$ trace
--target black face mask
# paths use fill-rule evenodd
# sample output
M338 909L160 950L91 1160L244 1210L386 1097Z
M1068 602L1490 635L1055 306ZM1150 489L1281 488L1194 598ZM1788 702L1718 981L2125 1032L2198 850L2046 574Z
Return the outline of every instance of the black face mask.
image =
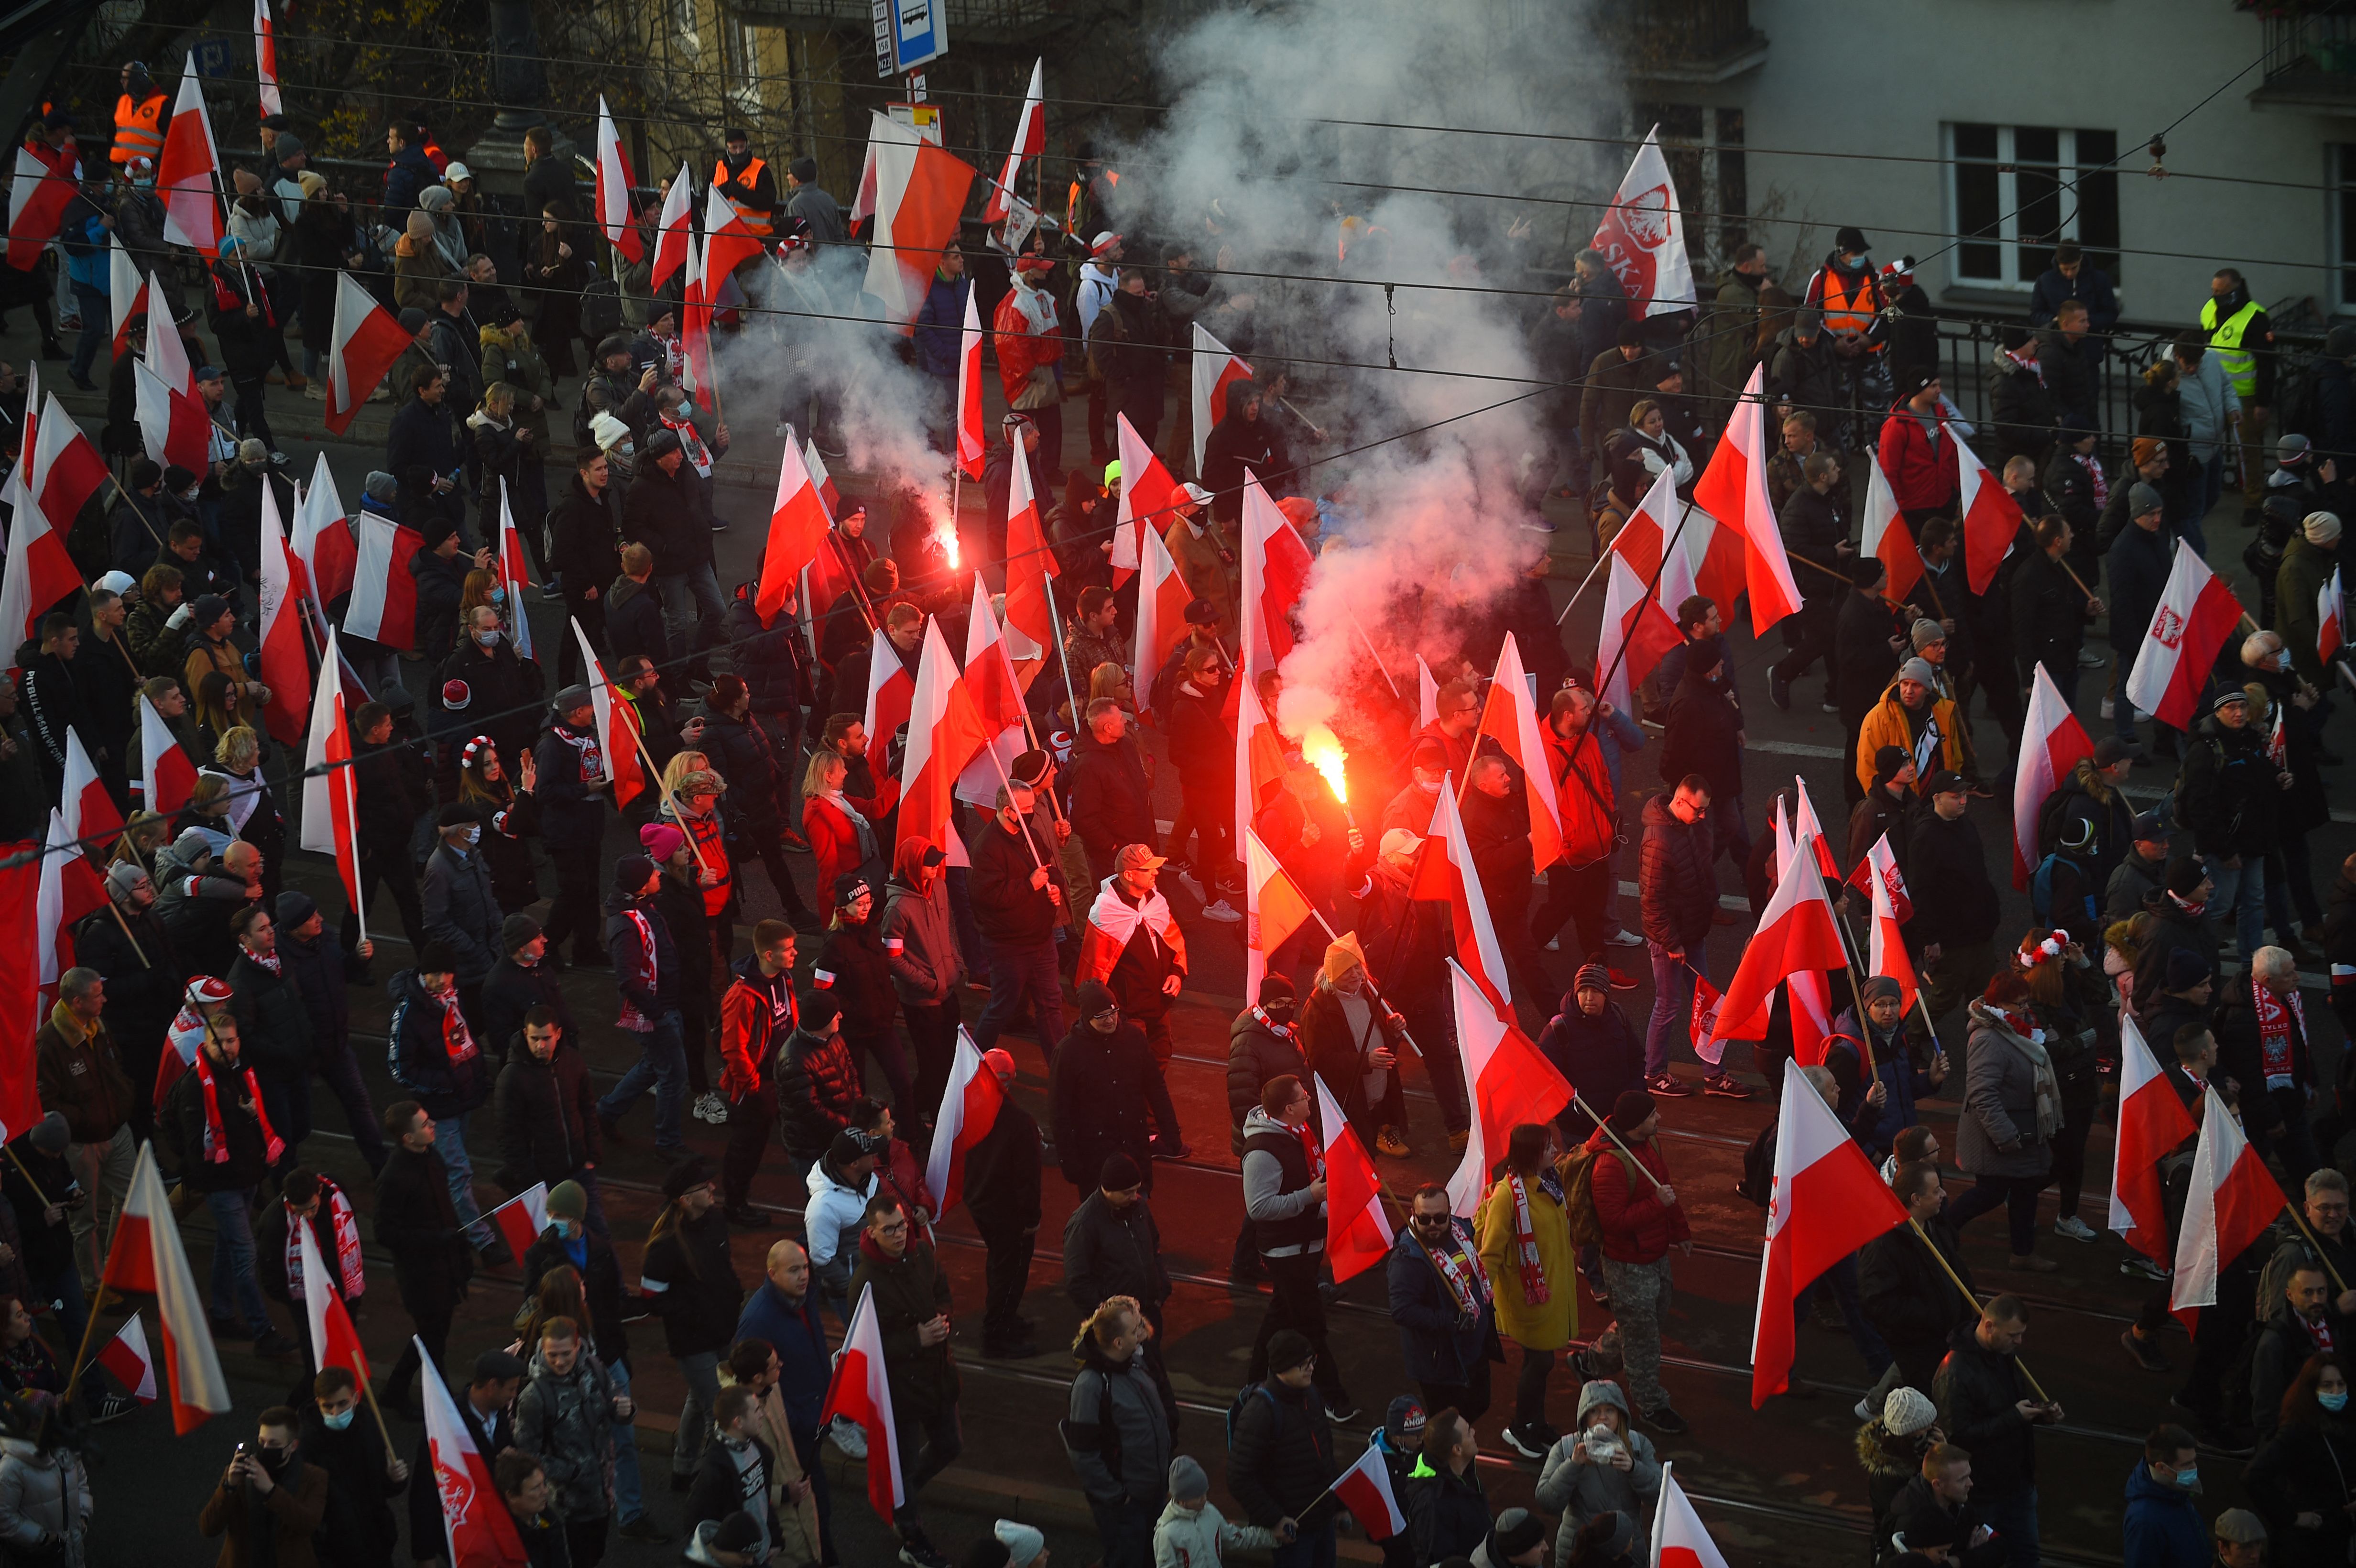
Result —
M1268 1004L1263 1006L1261 1010L1271 1022L1280 1025L1289 1025L1292 1020L1294 1014L1294 1006L1290 1001L1279 1004Z
M274 1479L282 1476L290 1466L292 1455L284 1449L257 1446L255 1453L263 1469Z

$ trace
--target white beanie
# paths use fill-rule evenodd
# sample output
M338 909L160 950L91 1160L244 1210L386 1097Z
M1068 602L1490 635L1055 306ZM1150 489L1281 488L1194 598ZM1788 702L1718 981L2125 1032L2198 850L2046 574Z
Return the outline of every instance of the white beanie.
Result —
M2307 542L2319 548L2330 548L2338 542L2342 532L2340 521L2335 514L2326 511L2310 512L2303 520L2302 530Z
M1037 1561L1045 1549L1044 1537L1039 1530L1024 1523L1002 1519L996 1521L992 1531L996 1539L1009 1550L1011 1568L1026 1568Z
M631 434L630 427L611 413L602 411L594 416L591 424L593 437L600 449L609 452L623 440Z
M1894 1436L1911 1436L1930 1427L1937 1420L1937 1411L1933 1402L1917 1390L1905 1384L1891 1390L1886 1400L1883 1416L1884 1428Z

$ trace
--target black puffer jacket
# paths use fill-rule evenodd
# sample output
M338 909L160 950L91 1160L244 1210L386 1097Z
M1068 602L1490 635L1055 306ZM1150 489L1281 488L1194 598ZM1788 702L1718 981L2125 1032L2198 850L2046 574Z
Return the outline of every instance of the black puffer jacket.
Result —
M806 649L793 616L780 613L772 626L764 629L754 602L753 584L743 585L728 607L725 622L733 669L746 684L754 713L791 713L811 696L806 668Z
M2199 732L2187 742L2178 791L2182 824L2191 831L2197 851L2203 856L2264 855L2276 847L2276 817L2284 794L2277 782L2276 770L2265 756L2265 741L2254 724L2232 729L2212 717L2202 721Z
M1707 818L1689 825L1679 820L1669 808L1670 795L1655 795L1646 801L1642 816L1644 830L1640 864L1640 896L1644 936L1664 945L1681 949L1706 939L1717 909L1711 828Z
M1271 1528L1283 1518L1295 1516L1330 1485L1337 1472L1333 1437L1321 1393L1313 1386L1295 1390L1271 1379L1250 1389L1236 1418L1227 1469L1228 1488L1251 1524Z
M1227 1075L1227 1095L1231 1118L1231 1151L1241 1157L1243 1120L1260 1104L1262 1091L1271 1079L1287 1073L1304 1077L1310 1070L1296 1026L1288 1026L1281 1035L1255 1007L1240 1012L1231 1023Z
M1998 897L1987 871L1987 862L1980 833L1967 815L1947 821L1934 810L1921 813L1915 819L1906 858L1909 883L1916 889L1939 889L1939 896L1918 901L1906 933L1910 942L1960 946L1988 940L2001 917Z
M562 1038L552 1059L544 1063L532 1055L519 1030L508 1044L508 1061L497 1082L496 1118L499 1167L496 1179L512 1194L523 1191L540 1181L553 1186L603 1157L601 1129L595 1112L596 1095L582 1054Z
M663 1319L668 1350L675 1358L726 1349L732 1341L744 1291L730 1260L728 1221L716 1205L698 1220L680 1217L646 1247L641 1269L655 1313Z
M825 1155L836 1134L848 1125L848 1105L863 1093L858 1062L840 1033L820 1034L814 1029L797 1029L778 1055L776 1071L780 1124L787 1154L798 1160L814 1160ZM813 1025L823 1026L830 1019L832 1008L814 1001L807 1005Z

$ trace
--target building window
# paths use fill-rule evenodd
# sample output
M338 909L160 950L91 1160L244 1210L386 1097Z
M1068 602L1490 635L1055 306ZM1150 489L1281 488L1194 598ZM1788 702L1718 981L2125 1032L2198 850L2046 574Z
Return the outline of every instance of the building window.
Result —
M2115 131L1959 123L1947 125L1949 228L1958 238L1954 267L1956 282L2025 291L2051 265L2053 246L2062 240L2075 240L2085 249L2089 261L2120 283L2117 174L2110 165L2118 148Z
M1630 123L1631 139L1640 139L1648 128L1657 126L1661 147L1678 197L1691 264L1702 283L1730 261L1733 249L1744 240L1748 198L1743 113L1740 109L1708 110L1691 104L1645 103L1637 105Z
M674 23L678 38L690 54L701 54L701 44L698 25L696 0L675 0Z
M2356 309L2356 144L2342 144L2330 147L2329 165L2331 184L2329 237L2335 313Z
M740 112L755 116L761 112L759 80L761 57L758 33L753 26L732 16L723 23L723 35L726 56L726 72L731 100Z

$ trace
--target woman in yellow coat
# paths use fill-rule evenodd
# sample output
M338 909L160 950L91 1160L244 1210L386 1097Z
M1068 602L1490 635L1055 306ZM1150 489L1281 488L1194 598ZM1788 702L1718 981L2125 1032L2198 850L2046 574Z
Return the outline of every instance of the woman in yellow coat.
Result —
M1525 1457L1542 1459L1560 1435L1545 1420L1546 1384L1558 1356L1577 1333L1576 1254L1557 1165L1558 1149L1550 1125L1526 1123L1511 1130L1504 1170L1483 1203L1477 1226L1481 1259L1494 1284L1497 1330L1522 1349L1521 1369L1516 1383L1514 1419L1505 1434L1506 1443Z

